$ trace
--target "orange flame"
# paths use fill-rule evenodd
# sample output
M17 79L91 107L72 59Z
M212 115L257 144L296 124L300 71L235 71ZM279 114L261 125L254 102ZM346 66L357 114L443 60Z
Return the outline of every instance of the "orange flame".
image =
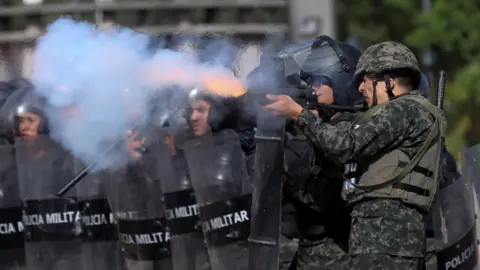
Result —
M201 83L204 84L199 86L206 88L204 89L211 93L222 96L229 97L238 97L246 93L247 91L245 87L241 81L232 75L205 73L204 75L200 75L201 77ZM152 82L161 83L173 83L179 81L188 82L191 77L187 71L182 70L178 69L175 69L170 72L166 74L161 75L151 72L148 77ZM197 73L195 76L199 76Z
M208 75L203 78L203 83L206 90L214 94L222 96L234 97L238 97L246 93L247 91L242 82L238 79L232 76L231 77L227 76L222 76Z

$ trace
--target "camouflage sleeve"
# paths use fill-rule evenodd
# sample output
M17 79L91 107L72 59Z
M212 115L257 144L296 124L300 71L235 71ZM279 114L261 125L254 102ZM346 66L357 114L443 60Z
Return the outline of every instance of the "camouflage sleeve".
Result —
M412 101L406 100L396 100L387 104L368 120L360 125L354 125L353 128L351 123L345 122L341 125L331 125L325 122L320 118L305 109L301 112L300 116L296 124L302 130L304 134L313 144L327 155L334 158L335 161L341 164L353 159L358 160L375 156L383 151L397 147L403 140L407 136L415 116L419 113L418 107Z

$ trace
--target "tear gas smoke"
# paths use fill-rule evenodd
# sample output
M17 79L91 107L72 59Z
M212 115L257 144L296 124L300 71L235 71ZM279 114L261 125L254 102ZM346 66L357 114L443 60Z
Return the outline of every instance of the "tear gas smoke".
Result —
M38 41L34 56L32 80L37 92L47 99L46 114L50 124L51 136L77 157L88 163L98 160L99 156L130 129L144 129L159 119L159 113L164 120L166 115L187 105L178 103L179 98L173 98L177 92L186 91L200 85L212 88L215 93L229 95L242 95L245 91L245 87L233 74L231 68L224 67L233 64L232 56L240 49L226 40L211 37L205 50L195 51L196 57L190 52L174 51L163 47L152 51L150 36L132 30L118 27L103 31L88 23L61 18L49 26L45 35ZM124 146L102 160L97 168L112 168L124 165L129 159ZM156 115L152 115L152 107L156 107Z

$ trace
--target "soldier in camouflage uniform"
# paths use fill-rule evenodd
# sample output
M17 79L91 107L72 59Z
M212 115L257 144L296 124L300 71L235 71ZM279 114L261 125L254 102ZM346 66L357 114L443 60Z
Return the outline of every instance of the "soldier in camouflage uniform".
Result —
M290 269L347 269L349 260L348 251L348 238L350 230L350 209L341 195L344 174L345 170L344 166L336 164L326 158L324 152L316 151L312 143L297 129L288 129L285 150L285 175L283 188L285 201L295 209L298 232L298 251ZM335 41L324 36L316 39L311 51L302 67L301 76L316 92L320 108L312 112L333 125L345 125L356 118L354 113L346 112L340 112L329 105L352 107L363 100L363 96L351 85L356 65L361 55L361 51L349 44ZM285 264L279 269L287 269ZM291 248L296 247L291 243Z
M355 74L359 84L358 90L362 92L371 108L351 125L335 126L331 125L294 102L290 97L281 95L271 95L267 97L274 102L264 107L279 115L283 115L296 120L297 125L316 147L322 150L338 163L357 162L364 171L358 183L352 183L354 187L349 195L349 201L352 206L352 226L350 234L349 251L351 258L350 269L423 269L426 249L426 240L424 224L424 215L429 213L439 185L439 163L441 152L441 138L445 136L446 121L437 108L422 97L411 92L419 87L421 74L417 60L412 51L402 44L395 42L384 42L368 47L360 59Z

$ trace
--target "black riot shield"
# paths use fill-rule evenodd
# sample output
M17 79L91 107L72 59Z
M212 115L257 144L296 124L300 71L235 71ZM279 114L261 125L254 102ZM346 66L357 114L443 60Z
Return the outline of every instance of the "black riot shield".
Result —
M284 148L285 120L275 116L268 112L264 111L259 113L257 120L255 171L253 179L254 191L252 195L252 214L251 233L249 240L251 244L250 269L278 269L279 265L281 222L282 190L281 181L281 177L284 170Z
M158 160L159 177L161 181L165 204L167 226L169 230L173 264L175 270L206 270L210 269L210 264L206 246L200 223L197 203L186 161L183 151L176 146L174 137L169 134L164 134L165 143L159 143L154 151L160 155L165 155Z
M23 204L23 216L26 264L28 269L45 270L82 269L83 265L81 253L81 235L82 231L78 206L73 192L66 194L68 199L58 198L52 195L61 187L73 177L73 158L61 147L46 136L38 136L31 138L15 138L16 159L20 194Z
M0 146L0 270L13 269L25 269L25 258L22 215L22 203L19 196L19 187L17 179L17 171L13 145Z
M447 187L440 190L432 213L433 217L435 244L437 252L437 269L444 270L449 270L460 269L467 270L476 269L478 262L478 249L476 231L476 227L473 185L473 180L478 179L478 175L472 170L474 165L474 160L465 152L463 163L464 172L463 176Z
M469 162L470 166L463 166L463 173L469 175L469 178L472 179L474 190L474 201L476 217L476 225L477 231L480 227L480 168L480 143L467 149L463 148L463 161ZM480 244L480 234L477 232L477 238Z
M170 235L166 226L164 205L160 183L156 166L158 156L152 150L149 155L144 155L140 160L121 169L101 173L107 194L108 200L117 223L118 236L122 246L124 256L128 270L169 270L173 269L171 257L170 242Z
M463 159L468 160L472 165L467 168L467 172L471 174L474 188L475 192L475 205L477 216L480 216L480 179L475 177L475 175L480 175L480 143L467 149L463 149ZM477 220L477 228L480 228L480 217Z
M107 200L102 183L102 178L96 174L87 174L75 187L79 207L81 222L83 227L82 236L82 253L84 270L102 270L106 269L119 270L125 269L125 265L121 248L116 229L116 223ZM74 169L76 173L82 170L85 166L80 160L74 160Z
M187 141L184 145L184 150L191 179L198 205L202 229L206 242L212 270L240 270L249 269L248 262L248 237L250 232L251 186L246 169L245 158L240 146L237 134L230 130L225 130L215 134L210 134Z

